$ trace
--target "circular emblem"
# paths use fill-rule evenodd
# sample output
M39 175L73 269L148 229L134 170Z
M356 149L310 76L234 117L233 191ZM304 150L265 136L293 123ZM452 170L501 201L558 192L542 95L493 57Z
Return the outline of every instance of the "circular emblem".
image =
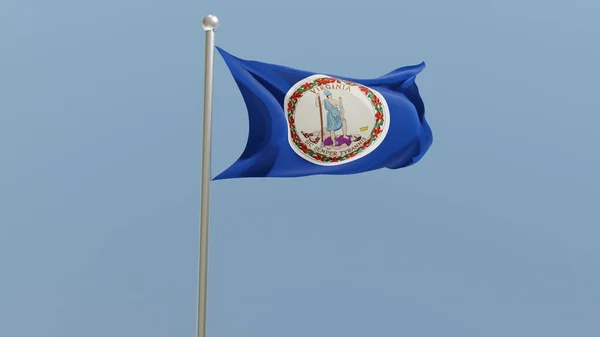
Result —
M384 140L389 124L389 112L387 104L383 96L375 90L357 83L321 75L313 75L298 82L288 91L284 99L289 132L288 137L289 143L292 148L299 156L312 163L325 166L338 165L359 159L374 150Z

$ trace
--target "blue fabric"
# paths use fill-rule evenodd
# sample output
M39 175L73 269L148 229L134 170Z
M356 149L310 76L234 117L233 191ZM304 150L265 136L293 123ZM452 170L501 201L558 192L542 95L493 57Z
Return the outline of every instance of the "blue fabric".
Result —
M423 157L432 144L432 133L424 114L424 106L415 82L416 75L425 68L425 64L403 67L377 78L369 79L356 79L331 74L305 71L284 66L240 59L217 47L236 82L247 107L249 118L249 135L245 149L237 161L212 180L251 177L296 177L325 174L332 175L354 174L383 168L396 169L413 165ZM325 166L314 164L300 157L293 151L288 142L288 129L285 111L283 106L286 93L296 82L315 74L321 74L362 84L378 91L386 99L390 115L390 122L386 136L376 149L363 157L353 161L334 166ZM333 123L337 128L337 121L333 118Z

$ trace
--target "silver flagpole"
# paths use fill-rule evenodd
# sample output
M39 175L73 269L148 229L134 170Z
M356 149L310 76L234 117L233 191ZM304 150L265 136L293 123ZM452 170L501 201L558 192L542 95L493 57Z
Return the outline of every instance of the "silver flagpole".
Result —
M206 322L208 255L208 236L209 214L209 198L211 175L211 155L212 103L213 69L215 44L214 39L214 32L218 25L218 18L212 15L208 15L203 18L202 23L203 28L206 33L205 56L205 76L204 99L203 136L201 186L201 209L200 213L199 254L198 287L197 332L197 337L206 337Z

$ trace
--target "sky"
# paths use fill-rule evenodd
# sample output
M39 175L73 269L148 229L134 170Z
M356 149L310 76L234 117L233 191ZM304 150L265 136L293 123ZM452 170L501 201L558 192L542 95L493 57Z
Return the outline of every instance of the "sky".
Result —
M600 228L600 184L598 79L600 72L600 2L595 0L551 1L532 0L318 1L136 1L12 0L0 5L0 335L15 337L195 336L197 287L204 54L203 15L219 16L216 44L238 57L354 78L377 77L399 67L426 62L427 68L416 78L434 137L432 147L418 164L402 170L381 170L350 176L318 176L289 179L236 179L211 184L207 334L211 337L400 336L423 337L590 337L600 335ZM240 156L248 136L248 118L242 96L218 52L215 56L212 175L220 173Z

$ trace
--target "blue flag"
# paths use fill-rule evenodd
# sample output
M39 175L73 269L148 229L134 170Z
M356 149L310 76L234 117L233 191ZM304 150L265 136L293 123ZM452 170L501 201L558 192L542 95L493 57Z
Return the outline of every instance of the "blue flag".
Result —
M247 107L249 118L249 134L244 153L229 167L213 180L249 177L296 177L325 174L333 175L354 174L383 168L396 169L409 166L419 161L432 144L432 133L424 115L424 106L415 82L416 75L425 67L424 63L414 66L402 67L380 77L371 79L358 79L299 70L284 66L240 59L217 47L237 84Z

